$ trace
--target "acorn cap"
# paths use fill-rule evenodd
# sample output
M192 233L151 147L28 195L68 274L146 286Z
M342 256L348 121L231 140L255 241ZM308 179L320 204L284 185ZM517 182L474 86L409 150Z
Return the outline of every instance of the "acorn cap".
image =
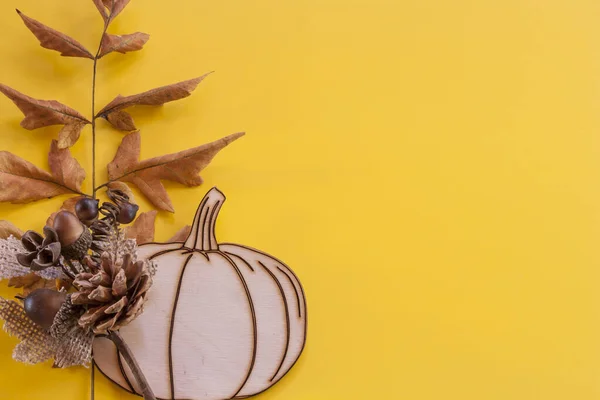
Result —
M92 242L92 236L89 230L79 220L75 215L67 211L61 211L56 216L54 222L54 228L58 236L60 242L62 246L61 253L66 259L82 259L87 253Z
M92 235L88 229L84 229L80 237L72 244L68 246L63 246L61 250L61 254L67 259L72 259L81 260L87 255L91 245L92 241Z

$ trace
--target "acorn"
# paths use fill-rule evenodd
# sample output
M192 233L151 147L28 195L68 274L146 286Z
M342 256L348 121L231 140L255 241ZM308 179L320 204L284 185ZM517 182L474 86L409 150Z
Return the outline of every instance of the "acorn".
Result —
M79 260L86 256L92 242L92 237L91 233L87 227L83 225L75 215L67 211L61 211L55 217L53 227L57 234L62 247L61 254L67 259L75 259Z
M120 205L119 212L117 217L117 221L121 224L128 224L135 220L138 209L139 211L139 206L133 203L125 202Z
M87 197L81 199L76 203L75 208L75 212L78 218L84 223L95 220L98 216L99 211L98 207L99 203L98 199L94 199Z
M33 291L24 299L23 304L24 310L26 314L31 320L45 329L51 328L55 317L66 299L67 293L45 288L41 288Z

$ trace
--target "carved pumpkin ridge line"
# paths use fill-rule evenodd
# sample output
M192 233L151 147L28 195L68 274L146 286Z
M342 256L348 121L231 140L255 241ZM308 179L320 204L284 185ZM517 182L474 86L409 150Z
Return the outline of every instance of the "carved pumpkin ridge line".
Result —
M192 258L194 254L193 253L188 256L182 267L175 296L175 299L171 316L168 346L169 364L170 382L171 398L175 400L174 374L173 369L173 358L172 343L176 313L179 297L183 279L187 266Z
M288 272L293 276L295 280L295 283L293 283L295 290L296 288L296 283L300 289L299 293L296 289L297 294L302 294L302 295L304 310L305 328L307 325L307 310L306 295L304 291L303 287L298 277L294 272L293 270L283 263L279 263L285 267L286 267L287 271ZM306 334L304 339L306 343Z
M227 252L224 252L224 254L228 255L230 258L235 257L242 261L252 272L255 272L254 268L245 260L241 257L235 254Z
M300 300L299 294L290 276L283 269L278 266L276 268L286 276L286 277L289 281L293 289L296 296L297 301L298 313L298 318L302 318Z
M153 260L156 258L168 253L182 249L180 248L175 248L177 249L172 249L164 250L152 255L152 256L147 259L152 260ZM149 244L156 244L154 243L146 243Z
M219 244L222 246L235 246L255 252L270 258L274 260L279 264L286 268L292 275L295 279L300 289L299 293L302 293L304 310L305 310L305 318L307 318L306 311L307 308L306 303L306 296L303 288L298 277L290 267L285 263L279 259L260 250L252 247L236 243L225 242ZM296 284L294 284L294 288L296 288Z
M201 214L201 218L202 228L200 234L199 233L200 239L200 246L202 250L205 248L205 233L206 227L208 223L208 215L211 209L210 205L206 206L205 204L205 208L202 210ZM198 236L195 241L198 242ZM195 250L198 247L194 246Z
M184 243L184 247L188 242L189 240L193 235L194 239L194 240L192 248L196 248L197 246L198 237L200 233L198 231L199 227L199 223L200 223L198 219L201 217L201 211L203 208L208 199L208 196L205 196L201 202L197 210L194 220L192 224L192 229L188 237Z
M125 370L122 361L120 352L116 346L115 347L115 348L117 356L118 365L122 375L123 375L124 379L132 393L140 394L133 388L133 387Z
M241 272L233 260L229 256L224 253L220 254L229 262L236 272L246 292L247 297L249 305L251 311L253 326L253 353L246 377L243 382L235 393L232 398L236 397L242 390L248 381L251 375L255 365L256 359L258 342L257 321L256 314L252 297L248 286L246 281Z
M215 205L209 218L208 217L209 228L208 236L209 248L213 249L218 249L218 244L216 240L215 228L216 226L216 216L223 202L220 202Z
M284 304L284 313L286 321L286 343L282 358L280 363L277 369L274 374L270 380L272 382L280 371L286 358L288 352L290 340L290 335L291 325L289 315L289 308L285 294L283 288L275 275L258 259L257 262L271 277L277 285Z

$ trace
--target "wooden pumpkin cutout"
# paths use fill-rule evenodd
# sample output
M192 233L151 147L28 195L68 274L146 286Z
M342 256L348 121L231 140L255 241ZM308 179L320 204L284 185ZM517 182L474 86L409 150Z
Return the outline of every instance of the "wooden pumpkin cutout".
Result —
M215 236L215 222L226 196L213 187L203 199L196 214L190 235L184 243L147 244L139 247L139 257L157 261L158 269L143 314L119 332L130 347L157 397L161 399L185 400L221 400L253 396L266 390L280 380L296 362L304 347L306 336L306 302L300 282L291 270L280 261L262 252L242 245L218 243ZM94 342L94 359L101 372L124 389L137 394L142 393L129 369L112 342L99 336Z

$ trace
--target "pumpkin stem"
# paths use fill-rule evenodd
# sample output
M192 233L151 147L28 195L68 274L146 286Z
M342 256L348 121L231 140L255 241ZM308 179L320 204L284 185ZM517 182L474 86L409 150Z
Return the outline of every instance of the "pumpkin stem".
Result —
M157 399L134 356L131 350L118 331L110 331L108 336L118 349L129 367L141 390L144 400L157 400Z
M226 198L222 192L214 186L204 197L196 213L190 234L186 240L184 246L189 249L201 251L213 251L219 249L215 234L215 228L217 216L220 209Z

